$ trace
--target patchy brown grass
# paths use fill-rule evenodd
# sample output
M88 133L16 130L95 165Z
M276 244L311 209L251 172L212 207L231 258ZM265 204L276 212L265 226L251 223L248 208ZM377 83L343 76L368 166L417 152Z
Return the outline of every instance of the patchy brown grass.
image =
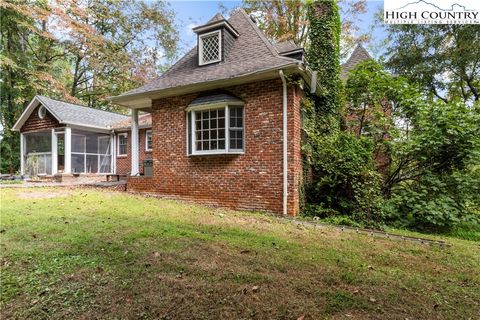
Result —
M2 291L0 303L2 319L26 318L43 319L114 319L296 319L304 315L306 319L473 319L480 318L480 246L476 242L448 239L452 246L445 249L342 232L330 228L313 229L288 223L271 216L213 209L186 203L87 189L36 189L38 198L24 198L25 189L2 189L1 257L0 264ZM49 196L61 192L66 196Z

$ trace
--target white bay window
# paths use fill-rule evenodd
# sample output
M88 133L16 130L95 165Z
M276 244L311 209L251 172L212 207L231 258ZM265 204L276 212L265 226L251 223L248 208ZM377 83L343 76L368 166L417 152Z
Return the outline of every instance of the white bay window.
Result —
M188 128L187 132L188 150L189 155L227 154L239 154L244 152L244 106L238 105L206 106L191 107L187 109L187 124Z

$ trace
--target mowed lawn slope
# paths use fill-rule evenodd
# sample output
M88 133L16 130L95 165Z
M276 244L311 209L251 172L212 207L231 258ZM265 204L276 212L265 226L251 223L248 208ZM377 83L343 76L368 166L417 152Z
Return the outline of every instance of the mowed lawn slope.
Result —
M285 223L266 215L214 209L196 205L92 189L1 188L1 303L1 319L61 319L297 319L302 316L309 319L480 319L480 247L478 243L452 239L446 240L453 245L445 249L407 242L401 242L342 232L326 228L316 230Z

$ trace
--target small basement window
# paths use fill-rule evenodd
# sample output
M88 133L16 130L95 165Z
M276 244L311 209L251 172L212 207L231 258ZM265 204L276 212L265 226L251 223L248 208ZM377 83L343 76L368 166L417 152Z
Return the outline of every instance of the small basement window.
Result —
M117 137L117 155L119 156L123 156L127 155L128 136L127 133L119 133Z
M221 30L215 31L199 35L199 65L204 65L221 61L222 51L221 53L222 48L221 43Z
M228 154L238 154L244 152L244 106L227 106L207 109L203 108L197 110L193 109L189 110L187 114L188 135L187 139L188 143L188 155Z

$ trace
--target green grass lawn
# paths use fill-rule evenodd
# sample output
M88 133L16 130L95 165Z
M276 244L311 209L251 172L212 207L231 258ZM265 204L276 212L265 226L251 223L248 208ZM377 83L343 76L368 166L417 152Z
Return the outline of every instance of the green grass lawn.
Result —
M6 185L17 184L21 184L24 182L21 180L0 180L0 185Z
M208 208L202 206L93 189L3 188L1 192L1 261L1 294L0 305L2 319L126 319L296 319L305 314L305 319L480 319L480 247L478 242L448 238L451 247L443 248L340 232L332 228L311 229L284 222L270 216Z

